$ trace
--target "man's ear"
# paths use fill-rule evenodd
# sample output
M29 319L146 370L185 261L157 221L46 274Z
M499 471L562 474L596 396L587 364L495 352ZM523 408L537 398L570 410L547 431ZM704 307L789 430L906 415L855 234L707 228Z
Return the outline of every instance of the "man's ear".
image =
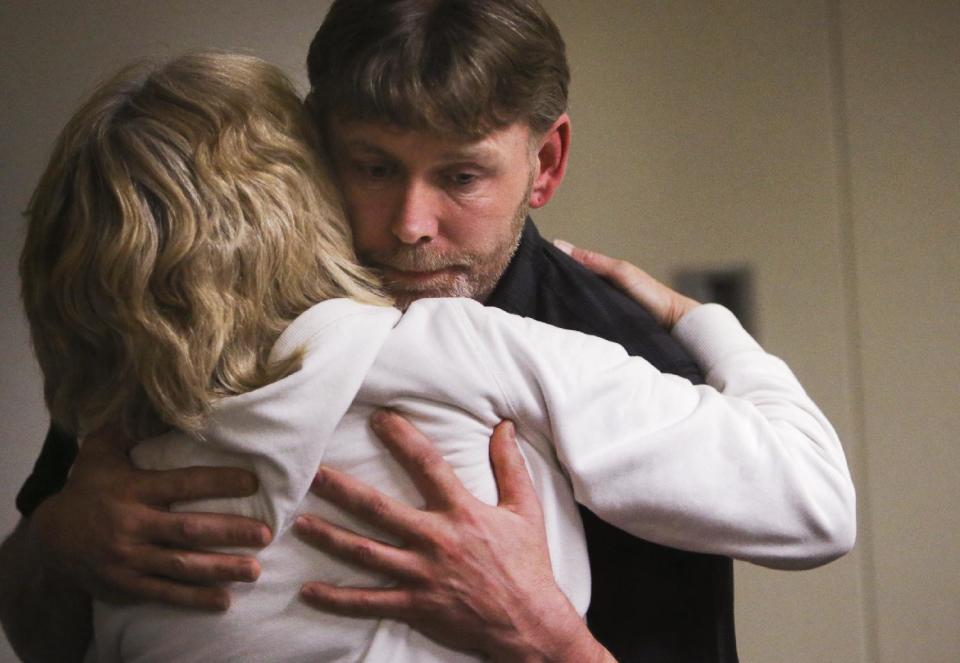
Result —
M539 149L537 153L537 170L531 191L529 203L531 208L539 208L547 204L564 178L569 154L571 134L571 122L567 113L563 113L543 136L539 141Z

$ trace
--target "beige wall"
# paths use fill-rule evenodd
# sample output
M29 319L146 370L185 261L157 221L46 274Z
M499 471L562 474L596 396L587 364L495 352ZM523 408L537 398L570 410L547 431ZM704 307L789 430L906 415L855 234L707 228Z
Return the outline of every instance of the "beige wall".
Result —
M737 565L738 634L744 662L855 661L951 661L960 647L960 570L957 510L960 445L956 445L960 304L960 6L954 0L801 2L783 0L730 3L553 0L546 3L567 37L573 69L574 152L567 183L549 208L536 216L545 232L631 258L666 278L680 268L750 264L756 277L759 335L768 347L788 360L834 421L846 442L860 494L860 541L854 555L816 572L784 573ZM17 301L15 261L22 241L19 216L54 135L82 95L102 73L137 56L173 54L191 46L246 48L280 64L300 77L305 48L328 3L315 1L151 2L19 1L0 6L0 38L3 44L0 197L0 306L9 313L0 319L0 437L7 447L0 475L0 529L7 530L17 521L12 498L33 460L45 427L38 381ZM0 641L0 662L13 657Z
M882 661L957 661L960 651L960 478L960 445L956 442L960 424L960 220L960 2L916 2L872 1L846 4L843 19L850 154L850 233L855 250L852 274L856 281L863 419L864 461L869 483L862 507L870 526L871 554L867 568L870 625L879 632L875 656Z

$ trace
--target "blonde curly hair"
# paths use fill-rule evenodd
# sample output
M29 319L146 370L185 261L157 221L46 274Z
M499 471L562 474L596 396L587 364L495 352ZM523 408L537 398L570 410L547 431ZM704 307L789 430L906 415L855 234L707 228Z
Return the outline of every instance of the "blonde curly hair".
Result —
M267 357L284 327L310 306L330 298L349 297L372 304L390 304L373 275L357 264L348 225L303 107L289 80L275 66L245 55L206 52L184 55L158 67L127 67L99 88L71 119L60 136L29 205L26 241L20 262L23 302L44 380L46 402L57 425L80 434L117 422L131 435L153 434L171 426L197 433L218 398L255 389L297 369L299 356L272 365Z

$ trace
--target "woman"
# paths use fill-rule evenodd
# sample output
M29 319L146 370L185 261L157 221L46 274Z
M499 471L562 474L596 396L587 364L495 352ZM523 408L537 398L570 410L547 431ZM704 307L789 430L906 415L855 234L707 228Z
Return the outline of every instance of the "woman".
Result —
M843 454L832 428L782 363L763 352L723 308L691 305L673 331L725 395L658 372L611 343L511 316L463 299L419 300L401 314L380 290L374 277L356 263L348 228L314 144L311 127L294 92L278 70L252 57L195 53L146 73L123 72L102 87L68 123L30 204L27 240L21 262L24 301L52 415L60 426L81 434L117 421L141 442L132 453L137 465L153 469L206 465L243 467L259 475L262 490L250 498L189 503L180 508L245 514L269 523L275 540L258 555L263 573L257 583L234 590L231 611L216 616L157 606L95 606L95 657L104 660L474 660L437 644L400 623L319 614L298 600L298 589L308 579L355 586L388 581L317 552L288 532L295 515L306 510L363 533L363 526L307 492L319 463L353 474L391 496L416 504L421 498L367 429L368 416L377 407L396 407L430 437L470 491L490 503L497 499L486 448L489 432L502 418L512 419L543 509L554 576L581 615L589 602L589 571L575 499L638 537L687 548L716 533L716 553L772 561L792 544L788 537L768 551L769 532L784 528L757 515L756 501L775 503L770 519L791 509L790 495L816 489L834 495L837 510L850 509L851 489ZM751 475L727 484L727 471ZM747 514L742 535L729 533Z

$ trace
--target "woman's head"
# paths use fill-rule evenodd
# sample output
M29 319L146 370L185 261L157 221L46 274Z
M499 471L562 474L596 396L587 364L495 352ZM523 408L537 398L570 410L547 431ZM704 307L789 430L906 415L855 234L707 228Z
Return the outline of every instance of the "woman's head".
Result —
M325 168L317 156L309 119L289 82L278 69L253 57L213 53L185 55L157 68L127 68L98 89L65 126L29 206L27 237L20 264L23 300L45 382L45 395L55 421L69 430L87 431L109 422L121 422L130 432L146 433L165 425L197 430L215 398L253 389L293 369L292 364L270 366L267 359L274 341L289 322L308 307L327 298L350 296L373 303L385 302L372 277L356 264L349 231Z

